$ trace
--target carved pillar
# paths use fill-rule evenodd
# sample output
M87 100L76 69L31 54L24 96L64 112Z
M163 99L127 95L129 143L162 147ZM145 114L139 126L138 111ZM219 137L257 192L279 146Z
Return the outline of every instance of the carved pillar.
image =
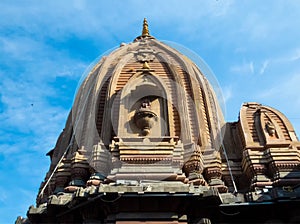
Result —
M74 153L71 164L71 180L68 186L64 189L69 192L73 192L77 190L80 187L85 187L86 185L86 181L88 180L89 176L89 165L87 161L86 154L86 150L83 149L85 148L82 148L80 149Z
M184 159L186 162L184 165L183 169L187 176L188 176L189 182L194 184L195 185L205 185L207 184L202 175L204 165L203 164L203 160L201 152L199 147L193 143L192 143L184 145L184 149L185 153L184 154Z
M93 150L90 159L89 163L90 163L92 174L87 183L88 186L92 185L97 186L105 180L111 168L111 156L110 152L106 149L105 145L101 142L98 143L98 144L93 147Z
M54 192L55 194L60 192L64 192L64 188L70 180L71 174L71 167L70 160L65 158L64 158L58 166L57 171L56 169L55 180L55 188Z
M204 176L210 186L212 186L218 188L219 192L223 193L228 191L228 188L225 186L223 181L221 180L222 176L222 164L220 154L220 152L214 149L206 149L203 155L205 163L205 165Z
M258 151L257 149L253 150L249 149L247 149L243 152L242 167L242 168L246 175L249 177L250 181L250 189L254 190L254 188L259 187L263 187L272 185L272 183L268 176L266 175L267 173L267 168L266 164L268 163L268 160L265 154L265 151Z
M297 148L291 148L284 147L280 148L270 148L266 150L266 155L267 153L269 163L268 166L268 170L269 172L272 177L273 185L276 186L280 186L289 185L291 186L299 184L300 180L300 155L299 150L295 149Z

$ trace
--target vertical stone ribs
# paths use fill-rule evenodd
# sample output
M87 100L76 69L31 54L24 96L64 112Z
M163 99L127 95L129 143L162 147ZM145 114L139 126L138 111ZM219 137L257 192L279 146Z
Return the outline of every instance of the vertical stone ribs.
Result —
M210 133L210 127L207 116L209 116L207 109L207 105L204 99L205 95L203 91L203 87L202 89L200 85L199 86L199 94L201 115L201 119L200 126L204 126L205 134L205 135L201 133L200 132L201 136L205 136L203 140L202 139L202 143L204 146L207 145L209 146L212 145ZM202 148L205 149L205 147Z
M167 99L169 104L170 102L172 105L172 111L169 112L169 116L171 116L172 120L171 118L172 123L170 125L171 136L180 136L181 132L180 120L180 116L178 112L178 97L176 89L176 83L174 78L165 62L161 62L156 60L150 63L149 64L150 68L154 70L156 75L158 75L164 82L168 88L168 90L165 90L170 93L171 99ZM173 134L172 132L173 129Z
M103 120L104 110L107 94L107 90L110 79L111 78L108 78L103 85L100 91L98 101L98 107L96 119L96 125L99 135L101 134Z
M184 90L186 93L186 100L185 98L187 105L188 117L190 122L192 139L193 142L198 143L198 138L199 136L197 122L197 114L195 110L194 96L191 85L191 81L188 73L183 69L182 70L182 66L177 65L176 67L180 78L181 78L183 86L182 86Z
M255 126L256 118L255 120L256 113L255 113L257 109L255 108L250 107L248 108L247 119L249 128L251 136L252 136L253 142L259 142L259 139L258 134L256 128L256 124Z

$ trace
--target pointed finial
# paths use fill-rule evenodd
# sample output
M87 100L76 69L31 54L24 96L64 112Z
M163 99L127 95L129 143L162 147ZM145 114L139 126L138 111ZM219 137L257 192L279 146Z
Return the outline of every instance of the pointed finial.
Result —
M136 41L150 39L156 39L150 35L148 27L148 23L146 18L144 18L143 25L143 27L142 34L134 39L134 43Z
M146 69L150 69L150 67L148 63L147 62L146 60L143 64L143 67L141 68Z
M144 18L143 25L142 35L143 37L147 36L151 36L150 35L148 27L148 23L146 18Z

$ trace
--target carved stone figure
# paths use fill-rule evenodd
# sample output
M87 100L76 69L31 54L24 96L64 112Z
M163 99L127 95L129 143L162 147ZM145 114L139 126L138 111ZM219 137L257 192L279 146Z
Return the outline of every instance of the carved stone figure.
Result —
M270 136L274 136L276 132L275 127L273 123L269 121L266 122L266 126L267 132L268 132Z
M141 106L136 112L134 116L134 120L138 128L142 130L142 135L146 136L147 135L150 133L150 130L154 124L157 119L157 115L153 112L151 110L151 103L148 99L144 99L141 104Z

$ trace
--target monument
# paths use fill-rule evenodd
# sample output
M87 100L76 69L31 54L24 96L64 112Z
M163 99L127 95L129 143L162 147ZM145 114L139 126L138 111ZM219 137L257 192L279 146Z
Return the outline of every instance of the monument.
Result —
M38 192L36 205L30 207L27 213L27 218L18 218L17 223L168 223L271 223L275 221L285 223L299 223L300 181L300 144L292 125L282 113L271 107L254 102L243 103L237 122L225 122L217 95L204 71L189 56L151 36L145 18L141 35L134 39L132 43L124 44L99 60L89 72L78 91L64 129L60 135L54 148L47 154L51 160L50 168Z

